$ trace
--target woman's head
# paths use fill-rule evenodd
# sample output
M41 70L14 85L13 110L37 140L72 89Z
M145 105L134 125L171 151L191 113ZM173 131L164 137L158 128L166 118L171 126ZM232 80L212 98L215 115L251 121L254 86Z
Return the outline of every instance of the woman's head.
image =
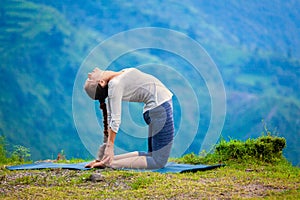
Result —
M95 100L99 100L100 102L104 102L106 97L108 96L108 88L107 84L103 86L99 85L102 80L102 78L104 71L100 70L99 68L95 68L92 72L88 74L88 78L85 83L84 88L89 97Z

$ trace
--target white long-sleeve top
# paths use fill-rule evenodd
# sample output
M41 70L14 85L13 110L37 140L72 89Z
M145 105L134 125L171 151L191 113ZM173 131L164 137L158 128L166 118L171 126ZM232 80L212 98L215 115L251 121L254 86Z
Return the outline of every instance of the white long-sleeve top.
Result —
M119 129L121 123L121 119L122 101L137 102L142 102L146 105L144 105L143 113L158 106L171 99L173 94L165 87L163 83L153 76L142 72L135 68L127 68L119 75L110 80L108 84L108 105L107 109L108 113L108 122L110 127L113 131L117 133Z

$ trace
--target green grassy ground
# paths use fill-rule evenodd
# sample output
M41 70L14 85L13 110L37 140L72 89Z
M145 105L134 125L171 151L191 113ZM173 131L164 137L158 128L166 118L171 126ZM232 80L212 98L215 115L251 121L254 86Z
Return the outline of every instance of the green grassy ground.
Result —
M217 169L201 172L177 174L162 174L150 172L139 172L115 170L108 169L102 170L77 171L61 169L45 170L13 171L9 171L2 166L0 171L1 193L0 197L4 199L111 199L229 199L256 199L260 198L273 199L300 199L300 169L292 166L285 161L281 161L275 164L266 164L250 165L230 163L223 167ZM98 180L92 180L90 176L97 176Z
M5 199L262 199L300 199L300 168L293 166L282 157L282 149L285 143L284 138L280 138L268 136L264 136L257 139L242 142L234 140L228 142L222 141L216 147L216 151L203 157L194 154L190 154L178 159L171 159L171 161L196 164L201 163L215 164L220 161L226 164L224 167L202 172L175 174L173 173L163 174L151 172L143 172L127 171L107 169L94 169L86 171L81 171L62 169L28 170L12 171L7 170L4 166L16 163L4 163L0 164L0 198ZM82 162L82 160L71 160L74 162ZM253 150L253 146L258 147ZM266 152L270 152L268 156Z

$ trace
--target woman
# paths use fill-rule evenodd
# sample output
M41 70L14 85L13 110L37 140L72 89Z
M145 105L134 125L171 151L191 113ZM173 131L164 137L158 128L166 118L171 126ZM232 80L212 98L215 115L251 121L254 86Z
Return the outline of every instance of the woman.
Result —
M164 167L168 160L173 142L174 129L172 99L172 94L158 79L151 75L144 73L137 69L133 68L129 68L118 72L112 71L103 71L96 67L89 75L84 87L89 97L95 100L99 100L101 110L102 108L104 119L104 143L100 146L97 159L85 166L91 168L100 167L125 168L148 169L156 169ZM143 116L145 121L149 126L148 133L148 152L132 152L114 156L114 143L121 121L121 109L122 101L137 102L144 102ZM107 108L105 103L107 97Z

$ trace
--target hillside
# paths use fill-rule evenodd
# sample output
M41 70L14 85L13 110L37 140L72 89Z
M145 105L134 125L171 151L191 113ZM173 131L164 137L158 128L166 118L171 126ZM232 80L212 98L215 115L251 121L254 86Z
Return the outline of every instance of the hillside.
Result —
M135 28L148 27L162 27L182 32L201 44L215 62L222 77L226 92L226 116L224 126L221 133L223 138L247 139L259 136L264 132L270 131L287 139L286 157L296 165L299 165L300 94L298 88L300 84L299 19L299 1L253 1L245 2L231 1L227 2L219 1L153 1L149 2L135 1L128 2L118 1L102 2L75 0L77 1L51 1L35 0L31 1L17 0L4 0L0 6L1 31L0 38L0 107L0 134L5 136L10 146L21 145L31 149L32 160L54 158L63 149L69 157L92 158L91 152L87 151L80 138L73 119L72 106L73 86L80 66L91 50L101 42L120 32ZM149 63L162 64L176 67L177 72L181 72L181 76L172 76L154 68L151 72L175 82L168 82L176 89L180 90L180 85L175 85L176 81L185 74L192 76L189 72L190 66L186 61L161 50L141 51L118 58L109 67L117 70L123 67L134 67ZM211 118L210 95L203 80L197 80L190 83L200 100L201 119L197 125L197 133L187 133L186 138L196 135L186 153L194 152L198 153ZM190 118L181 115L180 102L176 101L175 109L177 124ZM136 147L123 139L127 135L120 134L119 146L131 150ZM137 140L138 148L143 148L143 143ZM134 126L125 130L136 130ZM115 44L117 50L122 45ZM143 123L139 118L137 124ZM93 130L98 133L102 130Z

